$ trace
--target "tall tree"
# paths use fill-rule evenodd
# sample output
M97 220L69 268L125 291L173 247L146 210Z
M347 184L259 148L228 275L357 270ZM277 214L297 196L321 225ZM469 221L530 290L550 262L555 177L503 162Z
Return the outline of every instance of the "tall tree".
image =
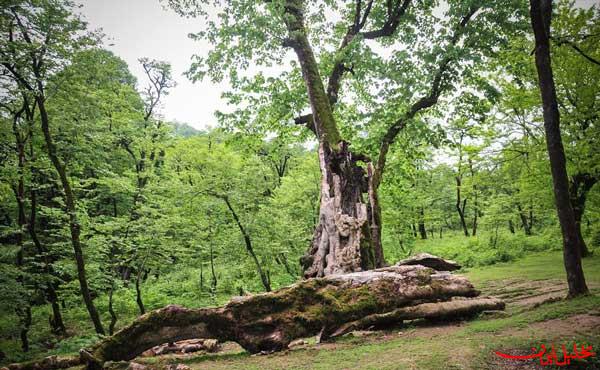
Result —
M223 22L208 22L208 30L193 36L207 38L215 47L206 58L196 60L189 71L192 78L201 78L207 74L215 80L221 80L228 73L235 91L225 95L235 103L247 103L253 110L243 109L220 117L225 121L235 121L237 127L250 132L248 125L289 136L291 122L306 128L318 138L321 175L320 216L308 252L302 260L305 278L372 268L385 264L381 240L382 222L378 193L382 180L388 153L400 133L422 113L437 104L441 96L454 87L452 80L466 73L467 67L458 65L459 61L479 61L497 41L499 26L515 14L515 4L509 1L482 5L475 1L449 1L442 17L434 15L434 2L414 3L410 0L389 1L385 3L358 0L340 7L326 2L289 1L258 4L243 1L239 4L217 10ZM240 77L239 68L247 68L249 60L259 65L282 63L281 45L291 48L295 54L292 70L284 72L279 79L267 79L260 73L253 78ZM190 8L192 2L172 0L168 3L181 13L208 14L202 5ZM395 52L389 59L377 53L372 45L382 45ZM324 15L328 6L332 12L340 12L333 28ZM349 95L355 97L355 103L348 103L343 98ZM415 29L419 29L429 37L416 36ZM258 27L260 31L250 33L241 31ZM297 115L308 108L312 113ZM378 85L379 80L386 80L390 83Z
M587 287L581 263L581 241L569 195L569 186L566 165L566 159L560 131L560 118L550 56L550 29L552 14L552 0L530 0L530 12L531 22L535 38L535 59L539 86L543 107L544 126L553 182L555 201L563 239L563 253L570 298L589 293Z
M24 93L31 94L38 110L47 154L59 178L63 193L65 211L68 215L71 242L74 253L81 294L96 331L100 334L104 334L104 330L90 292L87 279L81 239L81 226L77 213L77 201L69 175L67 164L61 157L61 148L57 147L52 127L52 120L46 107L49 96L48 90L60 89L60 81L51 82L53 75L67 64L75 51L89 44L91 40L87 34L82 35L86 25L72 12L73 3L69 2L61 3L47 0L34 3L18 1L2 9L2 36L5 40L0 48L2 63L6 71Z

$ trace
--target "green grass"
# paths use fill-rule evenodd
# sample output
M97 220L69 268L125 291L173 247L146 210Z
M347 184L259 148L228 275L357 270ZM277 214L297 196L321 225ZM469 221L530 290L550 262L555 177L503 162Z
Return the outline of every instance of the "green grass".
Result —
M461 232L447 232L441 239L436 235L425 240L418 239L414 240L413 253L426 252L446 258L455 260L466 267L488 266L499 263L515 261L531 253L546 251L556 251L561 249L561 242L559 236L549 232L528 236L521 233L511 234L507 232L500 232L495 243L495 235L488 231L481 231L476 237L465 237ZM393 261L403 256L397 256L398 250L386 250L386 256L390 256Z
M143 359L157 368L167 363L185 363L193 369L428 369L486 369L492 356L492 350L507 348L530 348L530 346L557 340L567 343L573 342L593 344L595 349L600 342L600 332L583 334L563 333L533 333L527 330L527 326L533 323L553 319L566 319L575 314L598 312L600 305L600 295L597 289L600 285L600 254L584 260L584 267L588 284L594 288L596 295L544 304L534 309L508 307L508 317L490 318L477 318L457 326L434 328L417 325L394 328L368 336L343 338L334 343L314 345L265 356L252 356L242 350L226 353L193 355L184 359L171 357ZM477 287L500 286L506 281L525 281L548 280L548 284L565 280L561 251L530 254L515 261L488 266L467 268L462 271ZM35 344L32 356L37 357L49 354L75 354L78 349L96 340L95 336L79 335L56 343L54 349L48 352L42 345ZM34 340L41 344L47 323L43 319L48 312L41 310L35 312ZM4 353L19 353L17 340L0 342ZM129 319L125 312L131 311L131 315L135 317L135 306L119 307L123 322ZM80 319L81 313L65 310L66 320L70 323ZM181 276L166 281L180 280L194 274L181 272ZM70 328L81 333L90 330L83 326ZM181 297L179 303L186 304L190 297ZM163 304L163 298L156 298L155 305ZM215 303L205 296L206 304ZM119 297L126 301L132 297ZM515 331L522 334L515 336ZM19 360L28 359L15 357Z
M600 306L600 296L590 296L544 304L533 309L509 310L510 316L505 318L478 318L464 323L460 326L450 326L428 334L429 327L420 325L391 329L365 337L345 338L335 343L309 347L265 356L252 356L244 352L237 353L193 356L183 361L179 358L155 359L151 361L156 367L169 363L185 363L193 369L423 369L486 369L494 358L493 350L521 348L528 350L533 346L552 343L571 345L573 342L591 344L596 349L600 344L600 331L580 334L553 332L533 332L527 329L529 324L554 319L567 319L572 315L584 313L597 313ZM515 262L470 269L465 273L476 285L513 279L530 280L563 279L562 254L558 252L533 254ZM584 260L584 266L590 285L600 286L600 255ZM581 368L586 368L590 363L583 363Z

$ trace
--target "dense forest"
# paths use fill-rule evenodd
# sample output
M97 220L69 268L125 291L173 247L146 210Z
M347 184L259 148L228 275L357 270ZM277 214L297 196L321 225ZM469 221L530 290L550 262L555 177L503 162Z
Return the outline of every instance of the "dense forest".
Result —
M185 78L228 83L229 89L222 97L228 109L215 109L218 127L200 129L164 118L164 99L177 85L169 62L139 55L144 78L135 78L126 62L105 47L105 35L88 27L75 4L67 0L2 0L0 18L0 364L20 362L49 354L72 354L128 326L139 316L173 303L190 308L222 306L233 297L273 291L307 279L383 268L423 251L458 262L465 271L555 253L562 255L553 262L564 289L560 294L575 299L599 288L596 280L586 283L582 262L595 260L600 238L600 106L600 6L564 0L417 1L407 0L304 1L300 0L202 2L191 0L164 0L165 10L198 20L198 33L189 36L211 47L195 54Z

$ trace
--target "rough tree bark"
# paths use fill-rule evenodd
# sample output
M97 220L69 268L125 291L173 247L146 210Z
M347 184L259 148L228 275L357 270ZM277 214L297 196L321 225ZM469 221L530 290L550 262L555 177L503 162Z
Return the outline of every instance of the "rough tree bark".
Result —
M553 182L555 201L563 239L563 253L569 291L569 297L579 296L588 293L581 262L581 243L573 210L569 197L569 187L566 166L566 160L560 130L560 118L551 63L549 39L552 10L552 0L530 0L530 12L531 22L535 38L535 59L538 76L538 80L543 106L544 126Z
M214 339L221 341L235 341L251 353L276 351L286 349L292 340L319 334L322 340L344 334L352 330L422 318L434 318L468 316L484 310L503 309L504 303L498 299L477 297L479 293L466 278L420 265L396 265L380 269L304 280L292 286L272 292L234 299L224 307L197 309L188 309L177 306L168 306L142 316L129 326L89 348L82 350L78 361L87 365L88 369L100 369L106 361L129 361L149 349L159 344L195 338ZM8 369L21 370L28 368L22 365L10 365ZM424 256L421 261L427 262L430 257ZM40 367L37 369L49 369L58 367Z
M457 53L448 53L443 57L432 75L432 83L427 94L420 98L396 120L390 123L381 141L378 155L375 163L365 156L350 152L348 143L342 140L333 116L332 106L337 102L342 76L353 69L344 58L336 59L325 90L320 76L317 63L307 37L303 14L304 0L287 0L284 5L285 13L284 19L289 35L283 44L294 49L301 67L311 107L312 114L297 117L294 123L304 125L316 134L319 139L320 166L322 171L321 208L319 220L309 251L301 260L305 277L323 276L332 273L384 266L385 262L381 240L382 220L378 197L378 190L381 183L388 151L399 133L418 113L436 104L445 86L443 79ZM338 49L339 55L358 36L367 39L377 39L394 35L411 2L407 0L390 1L387 5L387 14L381 28L368 31L362 31L370 15L373 2L362 3L357 0L353 19ZM479 9L477 5L467 10L449 38L449 50L453 50L458 43L469 21ZM357 165L358 161L366 162L367 173ZM365 191L368 196L363 200Z
M365 170L356 163L365 159L352 153L349 148L349 144L342 140L334 119L330 98L326 92L318 69L318 65L307 37L304 21L304 2L300 0L288 0L285 4L285 22L289 34L284 44L294 49L300 64L311 107L315 133L319 139L319 158L321 173L321 193L319 219L309 251L302 259L305 278L325 276L332 274L365 270L376 267L375 248L369 223L372 206L363 200L363 193L368 192L369 182Z

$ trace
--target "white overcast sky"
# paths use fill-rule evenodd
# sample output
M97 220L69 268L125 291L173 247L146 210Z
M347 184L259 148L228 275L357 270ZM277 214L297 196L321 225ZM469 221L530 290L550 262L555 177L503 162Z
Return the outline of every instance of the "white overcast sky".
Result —
M222 92L227 88L225 84L215 85L208 81L203 81L193 84L183 74L188 68L193 54L204 54L207 50L207 45L189 39L186 35L203 30L202 19L189 19L180 17L171 10L165 10L158 0L78 0L83 6L80 11L88 22L91 29L101 29L107 36L106 47L127 62L133 74L137 76L140 85L146 82L143 72L137 60L143 56L172 63L173 74L178 84L164 100L162 112L166 119L187 123L199 129L217 124L214 114L215 110L227 110L225 102L220 98ZM576 0L577 5L588 8L593 4L597 4L599 0Z
M226 85L215 85L206 80L193 84L182 74L189 68L192 54L200 54L208 48L199 42L190 40L186 35L202 30L202 21L198 19L188 19L180 17L171 10L165 10L158 0L77 0L83 6L80 10L92 30L101 28L107 37L105 46L127 62L131 71L138 78L138 82L142 87L146 82L143 71L138 62L138 58L144 57L171 62L173 70L173 75L178 84L163 101L162 113L166 119L187 123L199 129L217 124L213 112L218 109L224 110L226 104L220 100L221 93L226 89Z

